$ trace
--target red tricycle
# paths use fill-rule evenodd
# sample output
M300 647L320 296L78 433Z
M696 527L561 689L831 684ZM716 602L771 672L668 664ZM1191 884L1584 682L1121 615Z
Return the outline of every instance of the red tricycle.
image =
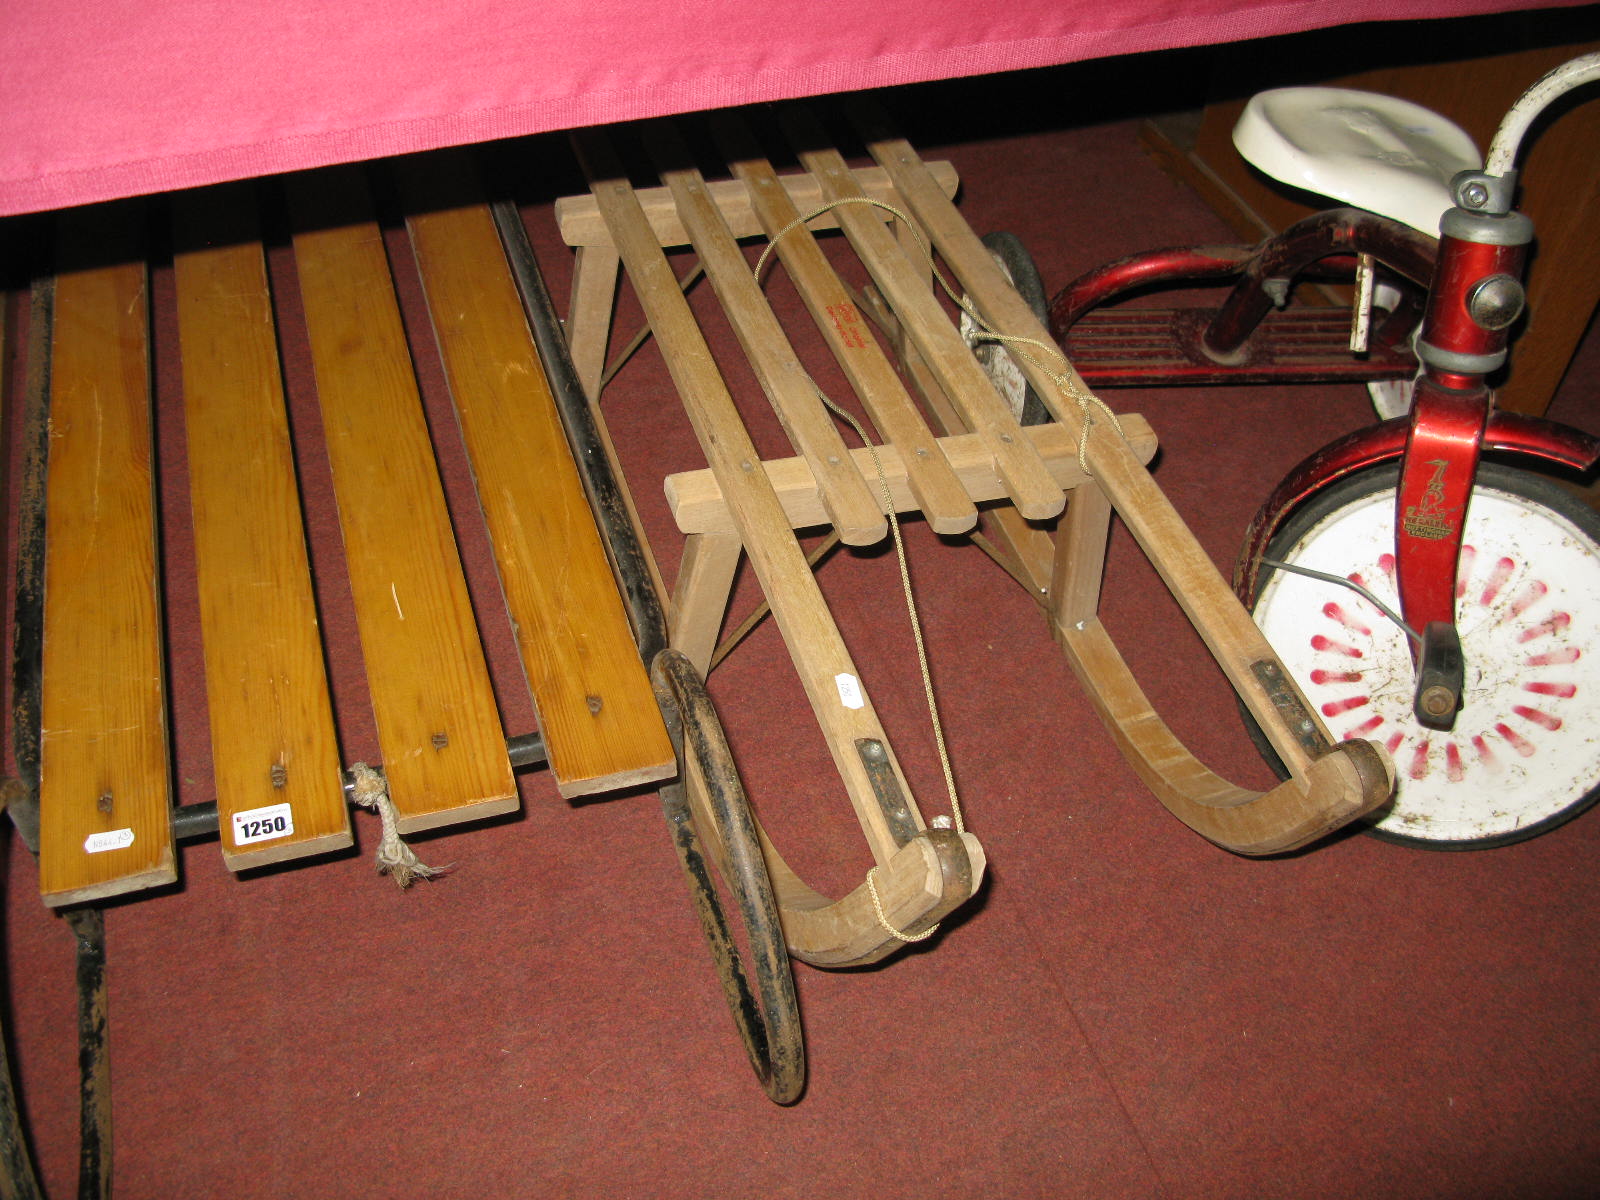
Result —
M1503 364L1524 305L1523 268L1534 235L1531 221L1514 207L1519 147L1535 119L1566 92L1600 77L1600 54L1574 59L1537 82L1510 110L1483 160L1462 130L1419 105L1345 88L1286 88L1253 97L1233 134L1241 154L1265 174L1352 206L1317 213L1257 246L1173 248L1133 256L1091 271L1058 292L1049 304L1050 330L1091 387L1348 380L1368 383L1382 420L1321 448L1295 468L1263 505L1248 531L1235 576L1236 590L1334 734L1382 742L1396 761L1395 800L1371 818L1374 834L1437 848L1480 847L1524 840L1569 819L1600 798L1600 620L1600 516L1532 467L1587 472L1600 457L1600 440L1571 427L1496 409L1486 378ZM1203 283L1229 285L1221 305L1197 309L1106 307L1132 292ZM1323 277L1351 283L1354 310L1289 305L1295 286Z

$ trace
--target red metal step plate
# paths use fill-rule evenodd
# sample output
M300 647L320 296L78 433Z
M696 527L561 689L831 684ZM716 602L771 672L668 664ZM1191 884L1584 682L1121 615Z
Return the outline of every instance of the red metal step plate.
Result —
M1358 356L1349 350L1350 313L1342 308L1298 308L1269 314L1242 349L1239 360L1220 364L1201 349L1201 336L1215 310L1195 308L1164 309L1122 308L1091 310L1069 330L1063 348L1090 387L1203 385L1337 381L1364 382L1412 377L1418 364L1408 347L1374 347Z

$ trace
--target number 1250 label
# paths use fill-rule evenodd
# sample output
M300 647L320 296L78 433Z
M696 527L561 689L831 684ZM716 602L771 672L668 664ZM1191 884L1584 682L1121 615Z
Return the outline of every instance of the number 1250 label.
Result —
M275 839L290 835L294 832L292 807L285 803L237 813L232 816L233 838L236 847L256 842Z

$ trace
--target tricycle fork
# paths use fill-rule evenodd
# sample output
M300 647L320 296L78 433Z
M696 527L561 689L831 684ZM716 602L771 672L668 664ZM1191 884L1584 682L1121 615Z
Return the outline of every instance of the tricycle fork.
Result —
M1414 389L1409 432L1401 464L1395 515L1396 576L1403 619L1417 637L1411 643L1416 675L1413 708L1418 720L1428 728L1448 731L1461 704L1465 665L1455 624L1456 584L1465 515L1476 475L1490 404L1489 392L1483 386L1459 392L1442 387L1430 376L1423 376Z
M1442 217L1439 252L1417 351L1426 369L1414 388L1410 428L1396 500L1396 567L1402 617L1419 636L1413 647L1417 667L1414 715L1428 729L1450 730L1460 706L1465 670L1455 619L1456 581L1462 530L1492 399L1485 378L1505 362L1510 329L1523 310L1522 272L1533 233L1531 222L1520 213L1482 211L1492 194L1503 194L1510 181L1466 172L1453 184L1459 203Z

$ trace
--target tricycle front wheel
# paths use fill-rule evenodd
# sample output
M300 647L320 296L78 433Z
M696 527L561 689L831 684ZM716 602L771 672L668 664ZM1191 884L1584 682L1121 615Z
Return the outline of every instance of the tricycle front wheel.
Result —
M1387 840L1442 849L1492 847L1531 838L1573 818L1600 798L1600 587L1600 516L1546 479L1526 471L1484 462L1467 513L1457 585L1457 622L1467 666L1464 705L1451 732L1424 728L1412 713L1413 664L1406 634L1367 600L1341 586L1266 565L1268 559L1357 581L1398 612L1393 534L1397 466L1361 471L1330 487L1285 521L1263 555L1253 594L1241 597L1336 739L1365 737L1385 745L1395 762L1398 783L1393 803L1375 813L1370 831Z

